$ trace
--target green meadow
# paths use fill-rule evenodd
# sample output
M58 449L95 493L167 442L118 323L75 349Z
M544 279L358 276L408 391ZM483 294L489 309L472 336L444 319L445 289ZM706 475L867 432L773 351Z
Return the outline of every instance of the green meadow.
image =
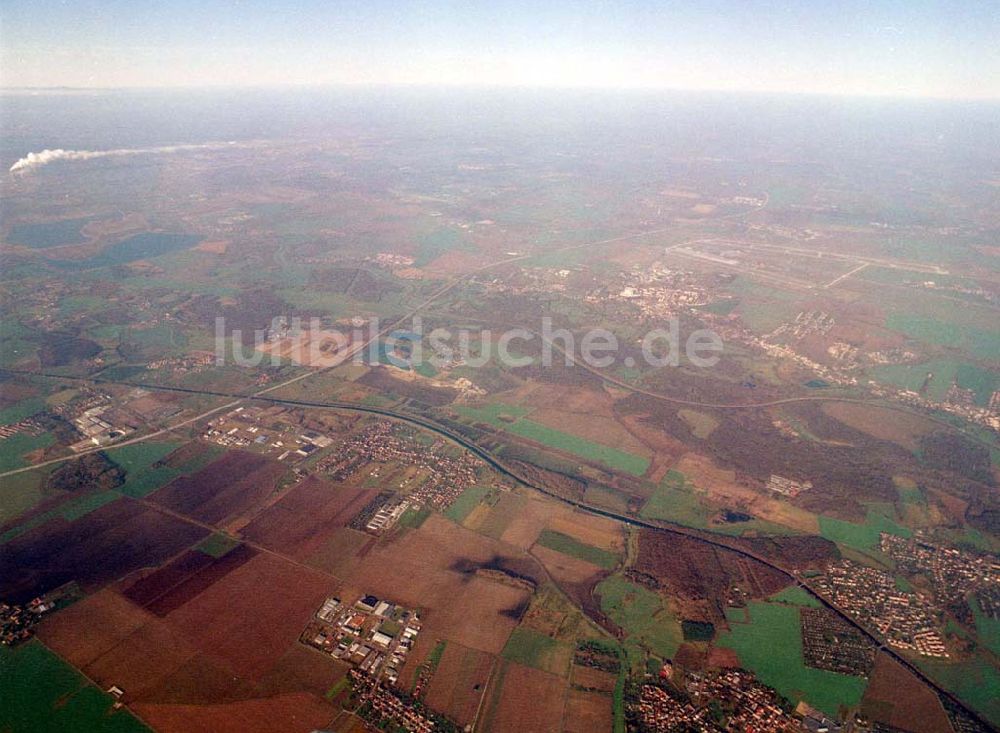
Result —
M912 531L879 512L869 508L865 524L861 524L849 522L824 516L818 516L821 534L824 538L839 544L862 551L876 549L879 543L880 534L884 532L902 537L912 537Z
M538 539L538 544L566 555L580 559L608 570L613 569L618 565L618 559L612 552L583 543L574 538L556 531L544 529Z
M125 483L117 489L120 493L137 498L144 497L182 475L193 473L199 470L219 456L224 451L216 446L205 446L204 450L181 465L176 466L164 465L154 465L168 456L182 444L174 442L145 442L108 450L109 457L127 473Z
M983 406L988 405L991 395L1000 385L1000 374L962 361L943 359L937 359L917 364L898 364L877 366L872 371L876 380L896 386L900 388L918 392L923 389L926 381L926 397L938 401L942 401L953 384L973 392L976 404Z
M822 603L800 586L793 585L771 596L768 600L773 602L793 605L795 606L817 608L822 607Z
M596 586L595 593L599 595L602 611L626 631L629 641L639 643L652 652L664 658L673 658L683 640L682 626L666 606L664 600L657 594L625 579L622 575L616 574L607 578Z
M0 645L0 731L31 731L35 733L61 733L65 731L92 731L96 733L138 733L150 730L126 709L112 710L113 698L88 682L84 676L37 640L32 640L13 648Z
M639 476L643 475L649 467L649 459L548 427L524 418L528 411L520 407L496 403L479 408L462 407L457 410L464 416L536 442L590 460L596 460L613 469Z
M480 485L476 485L468 488L443 511L444 515L456 523L462 523L477 505L478 506L489 492L489 487Z
M867 685L866 679L807 667L803 658L799 606L793 603L751 602L744 615L743 610L727 613L730 630L719 637L718 645L734 649L743 665L754 672L763 683L773 687L794 703L803 700L830 715L837 715L841 707L852 707L859 704Z
M681 472L671 469L663 478L642 508L640 516L647 519L656 519L669 521L695 528L707 529L710 510L701 500L695 488Z
M1000 672L984 655L978 655L960 662L955 662L932 660L921 660L920 665L929 675L972 707L984 715L996 726L1000 726Z
M502 657L514 662L564 676L567 670L571 651L569 645L558 641L537 631L522 626L515 629L501 653Z
M25 432L20 432L0 440L0 471L7 471L23 467L29 464L23 459L24 455L33 451L51 446L55 440L53 435L46 431L36 436Z

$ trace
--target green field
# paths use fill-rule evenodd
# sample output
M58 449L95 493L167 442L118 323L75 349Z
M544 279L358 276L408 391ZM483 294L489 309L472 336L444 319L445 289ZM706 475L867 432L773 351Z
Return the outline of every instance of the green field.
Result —
M213 533L199 544L195 549L203 553L212 557L219 558L224 556L240 544L239 540L220 533Z
M911 480L900 477L894 477L893 481L896 488L900 501L906 504L925 504L926 502L923 492L917 484Z
M822 536L826 539L851 548L863 551L874 549L878 546L880 533L884 532L902 537L908 537L913 536L911 530L898 524L893 520L874 510L869 510L866 521L863 525L819 515L819 523Z
M978 601L974 598L970 600L970 604L975 622L977 637L980 643L995 654L1000 655L1000 620L994 619L982 612Z
M419 237L417 250L414 263L418 267L422 267L442 255L453 250L468 250L468 243L464 234L456 229L441 228Z
M787 588L771 596L768 600L774 602L806 607L819 608L823 605L813 596L800 586L795 585Z
M126 472L125 484L117 488L120 493L137 498L144 497L182 475L193 473L208 464L222 453L222 449L216 446L205 446L205 450L179 466L153 466L182 445L174 442L143 442L107 451L110 458Z
M972 707L984 715L996 726L1000 726L1000 671L981 655L961 662L950 662L934 660L921 660L920 665L929 675Z
M569 646L536 631L525 627L518 627L513 632L501 653L502 657L514 662L564 676L566 675L571 655Z
M649 459L548 427L524 418L528 411L523 408L501 404L493 404L480 408L461 407L457 410L465 416L530 440L586 459L600 462L613 469L640 476L645 473L649 465Z
M33 516L28 520L14 526L10 528L0 536L0 546L18 536L53 519L60 517L67 521L74 521L90 513L111 502L121 498L121 494L113 490L105 490L84 495L65 502L56 508Z
M675 470L670 470L641 509L640 516L647 519L657 519L669 521L695 528L707 529L711 511L701 500L694 486L688 482L683 474Z
M739 299L733 298L723 299L713 301L704 306L700 306L700 310L717 315L724 316L728 316L740 303Z
M444 515L455 522L461 524L474 508L480 504L483 499L489 492L489 487L481 485L468 487L450 506L443 510Z
M907 309L891 313L886 321L886 327L928 344L955 348L968 353L978 358L996 360L1000 359L1000 332L987 328L976 315L986 310L969 304L958 306L936 302L932 311L929 306L924 314Z
M925 396L936 401L942 401L953 384L973 392L975 403L981 406L988 405L992 393L1000 387L1000 374L962 361L944 359L938 359L917 364L898 364L877 366L872 371L873 376L879 381L919 393L923 389L926 380Z
M993 392L1000 389L1000 373L984 369L968 363L961 363L956 372L956 382L959 387L970 390L974 393L976 404L983 406L988 405Z
M425 506L418 510L411 506L398 521L398 526L414 529L419 528L424 522L432 514L431 507Z
M31 397L19 401L7 407L0 410L0 425L5 425L18 422L26 418L31 417L47 408L47 405L44 399L40 397Z
M744 619L742 611L729 613L730 631L719 636L718 645L732 649L737 653L743 665L755 673L763 683L773 687L793 702L803 700L830 715L837 715L841 706L852 707L860 703L866 687L866 679L810 668L805 665L802 650L799 607L780 603L752 602L746 610L750 621Z
M29 464L23 458L24 454L51 446L55 441L54 436L48 432L44 432L38 435L31 435L25 432L20 432L0 441L0 471L7 471L23 467Z
M29 471L9 476L4 478L0 487L0 524L6 523L33 507L42 499L45 480L44 475L38 471Z
M624 629L630 641L638 643L661 657L672 658L683 640L683 634L680 622L675 618L659 595L627 580L621 575L616 574L604 579L594 590L600 596L601 608L613 621Z
M580 559L608 570L614 569L618 564L618 559L612 552L583 543L574 538L556 531L544 529L538 539L538 544L564 554Z
M143 232L131 236L82 260L53 260L55 265L73 270L110 267L126 264L134 261L151 259L193 247L202 240L202 236L167 232Z
M954 381L958 370L959 361L941 359L917 364L893 364L876 366L871 372L877 381L893 385L902 389L922 393L930 399L937 401L943 400Z
M150 730L127 710L112 710L113 698L88 682L81 674L38 641L32 640L13 648L0 645L0 730L15 733L21 731L35 733L74 731L91 731L105 733L130 733Z

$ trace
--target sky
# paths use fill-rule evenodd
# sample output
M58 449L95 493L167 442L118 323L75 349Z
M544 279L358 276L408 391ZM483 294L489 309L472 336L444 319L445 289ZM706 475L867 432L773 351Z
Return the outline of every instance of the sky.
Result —
M3 0L0 4L0 85L7 87L141 87L331 85L340 84L688 89L956 98L1000 99L1000 0L787 0L781 3L752 0L631 1L627 0L577 0L572 2L445 0L418 2L287 0L66 0Z

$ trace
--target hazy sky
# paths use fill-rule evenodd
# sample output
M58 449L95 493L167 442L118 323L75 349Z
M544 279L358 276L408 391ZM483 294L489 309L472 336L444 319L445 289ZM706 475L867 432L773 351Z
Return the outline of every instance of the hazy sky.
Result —
M376 83L712 89L954 97L1000 98L1000 0L872 0L759 2L755 0L705 0L686 2L607 0L577 0L573 2L442 0L426 2L283 0L184 0L166 3L153 0L4 0L0 5L0 84L7 86L156 86Z

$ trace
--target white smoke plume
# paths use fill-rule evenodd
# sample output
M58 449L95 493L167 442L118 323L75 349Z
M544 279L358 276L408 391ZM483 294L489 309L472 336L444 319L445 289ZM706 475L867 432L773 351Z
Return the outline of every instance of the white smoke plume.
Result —
M145 154L158 154L236 146L234 142L229 143L214 143L191 145L181 145L141 148L102 150L97 151L81 150L47 149L40 152L30 152L11 166L9 170L10 174L25 174L52 162L63 160L70 161L90 160L95 158L110 157L118 157Z

